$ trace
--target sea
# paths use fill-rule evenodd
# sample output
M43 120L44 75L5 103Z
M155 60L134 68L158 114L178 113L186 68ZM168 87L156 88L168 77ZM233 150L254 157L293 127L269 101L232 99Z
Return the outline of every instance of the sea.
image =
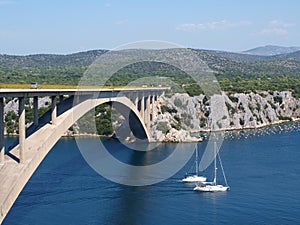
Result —
M75 138L61 138L49 153L33 175L17 199L4 221L2 225L51 225L56 224L85 225L156 225L160 224L169 225L185 224L189 225L208 224L279 224L300 224L300 123L292 123L278 125L256 130L247 130L226 132L225 138L220 149L220 155L230 190L226 192L212 193L193 192L194 184L185 184L180 181L195 162L193 156L170 177L157 183L141 186L133 186L116 183L100 175L85 160L80 151ZM174 151L176 144L166 143L159 146L159 151L154 149L149 152L136 152L114 139L100 139L105 146L116 160L136 166L143 165L146 158L148 164L154 164L165 158ZM93 148L97 137L82 138L87 146ZM206 139L198 145L200 156L205 151L208 141ZM212 179L213 171L210 165L203 173L208 180ZM13 142L15 138L6 138L7 145ZM191 144L180 144L182 151ZM224 183L221 175L217 182Z

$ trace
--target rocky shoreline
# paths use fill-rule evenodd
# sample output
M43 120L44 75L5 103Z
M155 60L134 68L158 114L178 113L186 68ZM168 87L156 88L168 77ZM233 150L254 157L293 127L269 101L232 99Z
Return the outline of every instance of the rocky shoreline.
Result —
M161 140L156 140L157 142L172 143L176 143L183 142L187 143L196 142L202 142L204 139L201 137L195 137L192 135L196 133L198 134L211 132L211 130L202 130L198 132L193 131L190 134L184 141L180 138L176 137L176 135L167 135ZM296 119L292 121L286 120L284 120L280 121L269 124L261 125L255 127L253 126L249 127L237 128L228 128L220 130L218 131L224 131L222 132L230 131L234 131L251 130L264 128L269 127L275 125L284 124L294 122L299 122L300 120L299 118ZM67 138L74 138L78 137L87 138L93 137L98 138L113 138L113 135L108 135L88 134L71 134L70 132L66 132L62 137ZM16 134L6 134L3 136L10 137L17 137L20 135ZM134 139L129 139L131 140L126 140L124 141L130 142L134 141ZM180 135L180 131L179 134L177 135Z
M217 107L217 115L214 115L215 112L211 109L212 103L212 99L209 100L203 95L191 97L186 94L175 94L171 96L164 96L160 97L154 111L155 122L152 126L151 131L155 139L159 141L170 142L187 142L195 140L192 136L193 133L210 132L211 130L220 131L225 131L249 129L255 129L287 122L300 120L300 100L293 97L291 92L287 91L280 92L276 91L264 91L257 93L252 92L246 93L227 93L223 92L220 96L214 96L220 99L224 102L223 107ZM213 116L218 119L213 122Z

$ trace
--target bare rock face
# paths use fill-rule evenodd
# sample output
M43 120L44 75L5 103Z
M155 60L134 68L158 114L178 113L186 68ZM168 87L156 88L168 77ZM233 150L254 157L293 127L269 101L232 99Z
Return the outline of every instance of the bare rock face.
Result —
M161 133L163 132L159 130L156 130L152 132L152 136L155 137L155 140L161 142L163 142L165 138L165 134Z
M208 99L203 95L191 97L186 94L175 94L169 97L163 96L159 98L155 106L154 115L154 123L150 129L155 140L170 142L185 142L189 140L197 141L197 138L191 137L191 133L196 132L215 130L227 130L234 129L255 128L290 120L295 120L300 118L300 100L293 97L291 92L287 91L264 91L257 93L240 93L230 94L225 92L220 95Z
M18 114L18 106L19 108L18 98L13 98L12 100L8 101L5 105L4 110L4 114L6 114L11 111L16 112L14 113ZM51 105L51 99L48 97L41 97L43 98L38 98L38 106L39 108L46 107L50 105ZM26 106L33 107L33 100L31 97L28 105L27 103Z
M175 128L171 128L169 132L167 133L165 137L162 141L165 142L195 142L200 140L194 137L191 137L189 132L185 130L176 130Z
M4 110L4 114L6 114L10 111L12 111L16 113L17 115L18 111L18 104L19 106L18 101L18 100L19 99L15 98L13 99L6 104L5 105Z

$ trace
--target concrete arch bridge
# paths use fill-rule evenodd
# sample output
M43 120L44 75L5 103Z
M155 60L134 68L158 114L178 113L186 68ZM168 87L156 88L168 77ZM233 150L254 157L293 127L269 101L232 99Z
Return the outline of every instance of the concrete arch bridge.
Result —
M128 119L128 126L130 131L140 140L152 141L150 130L150 125L152 121L155 102L160 95L163 95L167 88L121 88L117 89L0 89L0 225L14 202L31 176L47 154L64 133L70 127L79 119L92 109L101 104L108 103L113 103L115 108ZM18 98L19 112L19 135L18 142L9 149L4 149L4 102L7 97ZM33 116L34 120L31 126L26 129L25 122L25 97L33 98ZM51 110L47 112L39 118L38 115L38 98L47 96L51 97Z

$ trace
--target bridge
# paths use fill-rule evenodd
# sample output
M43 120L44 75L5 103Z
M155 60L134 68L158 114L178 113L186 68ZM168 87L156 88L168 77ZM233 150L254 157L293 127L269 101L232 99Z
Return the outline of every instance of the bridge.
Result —
M86 89L0 89L0 225L27 182L44 158L55 144L74 123L92 109L99 105L106 103L113 103L115 107L119 109L120 113L134 122L127 121L131 132L140 140L153 141L151 137L150 126L153 119L154 107L158 96L163 95L167 88L134 88ZM5 98L9 97L17 98L19 107L18 110L19 133L18 142L6 150L4 146L4 114ZM25 118L25 98L33 98L33 122L26 130ZM51 109L39 118L38 116L38 101L40 97L51 97Z

